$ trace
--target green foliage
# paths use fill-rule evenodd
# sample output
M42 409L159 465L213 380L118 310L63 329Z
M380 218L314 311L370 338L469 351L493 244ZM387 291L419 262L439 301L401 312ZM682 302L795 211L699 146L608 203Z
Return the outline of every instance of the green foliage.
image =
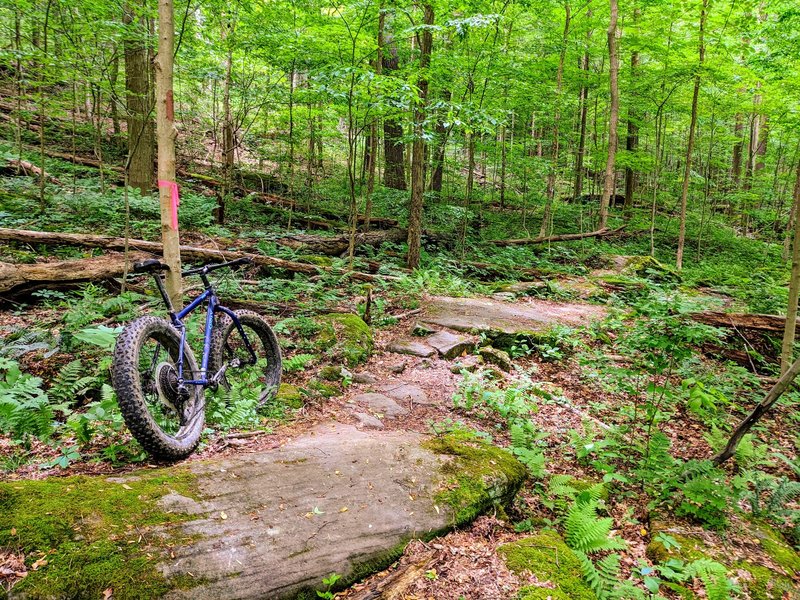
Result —
M597 517L598 501L588 498L576 500L565 517L565 539L568 545L574 550L588 554L605 551L626 549L627 545L622 540L609 536L613 525L613 519L607 517L603 518Z
M313 354L299 353L283 360L282 364L284 372L290 373L304 370L309 364L316 360L317 356Z
M15 439L22 439L27 436L34 436L44 439L53 432L53 413L47 394L42 388L42 379L21 372L18 362L0 358L0 432L10 435Z

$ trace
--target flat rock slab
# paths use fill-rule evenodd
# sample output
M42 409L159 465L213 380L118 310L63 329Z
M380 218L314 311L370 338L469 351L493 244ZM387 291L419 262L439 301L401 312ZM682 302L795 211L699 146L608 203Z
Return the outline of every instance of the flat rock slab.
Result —
M426 393L422 388L415 384L401 382L397 383L389 383L379 386L382 393L397 401L410 401L414 404L426 405L433 404Z
M413 340L395 340L386 346L387 351L394 353L421 357L426 358L435 355L437 351L428 344Z
M382 421L376 417L367 413L359 412L354 412L353 415L358 421L361 428L368 429L383 429L384 425Z
M367 432L348 425L328 424L271 450L206 461L189 461L162 469L143 468L120 477L56 477L43 481L0 482L0 496L5 504L0 519L4 531L15 527L20 540L35 540L43 536L48 561L17 583L8 596L12 598L74 597L99 598L114 580L152 590L148 582L157 582L158 597L187 600L217 598L228 600L307 598L316 596L314 589L325 589L322 579L335 571L345 585L391 564L412 538L427 539L468 522L497 503L510 502L524 479L527 471L510 453L477 440L467 441L448 436L431 438L410 432ZM83 508L74 511L58 504L59 520L54 520L44 495L72 497ZM41 530L41 522L77 535L59 534L49 539ZM66 573L80 581L80 591L63 587ZM91 503L84 499L100 492L108 495ZM108 532L113 530L115 543L108 543ZM102 542L103 552L93 549Z
M393 399L387 395L376 393L363 393L352 398L353 402L367 407L374 412L389 418L394 418L407 414L408 410L400 405Z
M556 324L572 326L584 326L604 317L607 313L603 307L594 305L577 303L557 303L539 300L512 303L480 298L463 298L433 297L427 306L424 316L421 321L458 331L478 333L522 334L527 332L544 333Z
M444 331L440 331L426 338L426 343L430 346L436 349L441 356L446 359L452 359L475 348L475 344L467 338Z

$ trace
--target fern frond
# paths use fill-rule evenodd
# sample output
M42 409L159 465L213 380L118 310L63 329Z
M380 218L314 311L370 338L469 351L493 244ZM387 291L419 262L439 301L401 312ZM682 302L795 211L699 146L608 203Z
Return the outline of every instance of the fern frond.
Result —
M570 509L565 520L565 539L569 547L580 552L591 553L610 550L621 550L627 547L624 541L617 538L609 537L614 520L610 518L599 518L597 514L597 502L593 500L585 502L575 502Z
M688 577L697 577L703 582L709 600L729 600L734 589L732 582L728 579L726 568L721 564L715 561L708 559L698 559L687 565L685 572Z

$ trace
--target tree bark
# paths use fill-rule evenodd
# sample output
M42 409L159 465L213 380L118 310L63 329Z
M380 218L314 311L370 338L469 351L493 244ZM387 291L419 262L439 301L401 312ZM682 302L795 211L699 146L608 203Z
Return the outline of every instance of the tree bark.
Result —
M638 144L638 125L636 111L636 92L634 88L633 97L628 109L627 122L626 151L630 154L636 151ZM629 163L625 170L625 194L624 207L627 212L633 207L633 196L636 186L636 173ZM639 54L638 50L634 50L631 54L630 67L631 65L631 78L632 86L636 85L635 84L639 62ZM634 10L633 22L635 23L640 14L640 10L637 6Z
M402 125L396 117L388 117L383 120L384 142L384 186L400 190L406 190L404 154L403 133ZM390 76L399 66L399 59L396 45L392 34L384 28L383 49L384 47L382 67L385 74Z
M741 177L742 156L743 144L743 122L741 113L737 113L735 117L734 132L734 136L736 140L733 145L731 175L734 189L737 189L739 185Z
M610 109L608 145L608 156L605 171L604 186L600 206L599 230L604 230L607 225L610 199L615 187L615 162L618 136L617 129L619 117L619 99L618 82L619 60L617 46L617 33L618 5L617 0L610 0L610 21L607 34L609 53Z
M419 266L421 247L422 219L425 185L425 169L426 143L424 137L424 123L427 109L428 79L428 70L432 48L432 31L427 27L419 33L419 77L417 83L419 98L414 110L414 135L411 180L411 198L409 208L408 242L407 267L413 270ZM431 4L422 5L424 15L423 24L430 26L434 25L434 13Z
M137 16L135 7L129 4L124 7L124 21L127 31L124 44L128 146L128 177L129 185L140 190L143 195L150 193L153 187L154 159L154 134L150 100L151 94L151 65L148 59L148 52L144 39L146 28L144 17Z
M789 368L792 358L794 344L798 303L798 296L800 292L800 218L795 218L794 238L792 252L792 265L786 321L782 344L781 361L781 372L785 373ZM800 162L798 162L793 197L795 207L800 206Z
M692 154L694 146L698 107L698 100L701 77L700 69L702 69L705 54L704 37L704 32L707 13L708 0L703 0L701 12L699 31L699 60L694 82L689 136L687 147L682 188L681 202L679 235L676 260L676 268L681 271L683 264L683 259L686 231L686 218L689 182L691 175Z
M176 178L175 138L177 132L174 125L173 66L174 40L174 14L173 0L159 0L158 11L159 22L158 33L158 52L155 63L156 75L158 162L158 172L163 252L164 261L170 268L166 275L166 289L174 306L180 306L182 293L181 270L181 255L177 219L177 204L178 192Z
M588 87L587 80L589 68L589 58L588 46L591 35L590 30L587 34L587 44L586 49L581 57L580 68L582 72L582 77L579 95L579 106L580 116L578 144L575 163L575 180L573 194L573 200L575 200L582 194L583 176L583 167L585 152L586 128L588 109ZM587 19L590 14L591 11L587 11Z

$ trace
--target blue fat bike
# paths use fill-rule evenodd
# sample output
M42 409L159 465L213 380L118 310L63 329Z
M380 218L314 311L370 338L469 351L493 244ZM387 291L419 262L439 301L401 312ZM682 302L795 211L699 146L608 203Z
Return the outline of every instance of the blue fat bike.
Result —
M205 389L231 389L232 384L246 387L247 393L258 394L258 406L262 405L277 394L281 376L281 354L277 338L268 323L254 311L231 310L221 305L208 275L213 271L252 262L247 258L185 270L183 276L198 275L202 281L205 290L180 311L174 311L160 274L170 268L154 258L136 263L131 271L137 274L151 274L168 311L169 319L143 315L129 323L117 339L112 364L112 382L123 417L130 431L148 453L159 459L178 460L191 454L198 445L205 421ZM199 367L187 340L187 329L183 319L205 303L206 309L202 359Z

